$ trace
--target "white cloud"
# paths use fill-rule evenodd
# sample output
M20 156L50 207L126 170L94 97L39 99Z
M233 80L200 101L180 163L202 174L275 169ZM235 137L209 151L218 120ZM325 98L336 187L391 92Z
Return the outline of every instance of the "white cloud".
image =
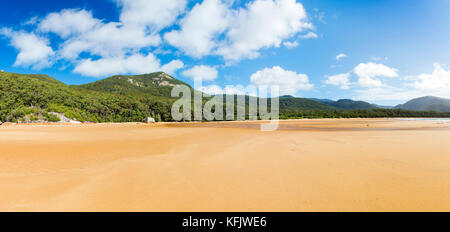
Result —
M221 55L228 61L238 61L245 58L254 58L259 56L259 50L263 48L275 47L279 47L283 40L287 39L298 33L307 29L313 29L312 24L308 23L308 18L305 10L302 4L298 3L294 0L257 0L247 4L247 9L242 8L237 11L231 21L230 28L226 33L227 41L217 50L217 54Z
M174 60L164 65L160 68L160 70L172 75L178 70L183 68L184 67L184 63L180 60Z
M300 44L296 41L290 42L291 41L287 41L283 42L283 45L289 49L291 49L296 47Z
M300 35L299 38L305 39L309 39L318 38L318 35L316 33L312 32L309 32L304 35Z
M350 73L344 73L335 75L332 76L328 76L326 81L325 82L326 84L331 85L339 86L342 89L349 89L350 87L350 83L349 76L350 78Z
M227 62L235 62L247 58L254 58L260 55L259 50L265 48L276 47L280 47L283 40L288 39L300 32L313 28L312 24L308 22L308 18L302 4L298 3L294 0L256 0L247 4L245 8L234 10L229 7L233 4L224 2L220 0L206 0L201 3L196 4L193 8L181 21L180 26L180 30L174 30L165 34L164 37L168 43L184 51L187 55L199 58L208 55L216 55L223 56ZM318 36L311 32L306 34L306 38L313 38ZM286 42L286 46L295 45L295 42Z
M358 95L354 98L370 101L385 101L404 102L416 98L426 96L433 96L446 98L450 98L450 70L446 70L439 64L434 64L434 69L431 74L423 74L413 77L405 79L403 86L396 87L388 86L383 86L382 88L376 87L367 89L357 90L356 92Z
M0 33L10 38L11 40L11 45L19 51L15 61L14 66L30 67L30 66L34 69L40 69L50 67L52 63L51 59L54 54L53 49L49 46L49 42L47 39L40 37L33 33L19 32L13 31L9 29L3 28L0 31Z
M360 77L358 80L358 82L359 86L368 88L379 87L383 86L383 82L381 80L372 78L370 77Z
M309 79L307 75L303 74L299 74L293 71L285 70L278 66L275 66L271 68L266 68L257 72L253 74L250 78L251 83L259 87L268 86L279 86L280 95L296 95L297 92L301 90L309 90L313 88L313 84L309 83Z
M126 57L104 58L96 60L88 59L83 60L75 67L74 72L87 76L100 77L104 77L116 74L141 74L154 72L163 70L164 68L169 70L167 71L172 74L176 69L183 66L181 61L176 60L169 63L161 67L160 61L151 53L145 56L141 54L136 54Z
M182 74L183 75L187 77L189 77L193 79L200 79L204 81L211 81L217 78L218 76L218 72L216 68L214 67L204 65L200 65L198 66L194 66L193 68L183 71Z
M51 32L56 34L65 40L62 44L58 54L60 58L71 60L76 60L81 53L85 52L93 55L97 55L103 57L116 57L123 56L127 53L138 53L140 49L152 46L160 45L161 40L159 35L148 31L145 25L119 22L114 22L104 23L100 20L93 17L92 13L82 9L68 9L60 12L52 13L43 19L38 26L38 30L42 32Z
M354 71L358 76L371 77L376 77L380 76L387 77L398 77L397 69L391 68L382 64L378 64L370 62L368 63L362 63L355 67Z
M415 83L414 86L419 89L426 90L444 90L450 93L450 70L445 70L441 65L436 63L435 65L434 63L434 69L432 73L430 74L422 74L418 76L419 81L418 79Z
M343 53L341 53L336 56L336 60L338 60L338 61L343 58L347 57L347 55Z
M355 91L356 95L352 98L355 99L371 102L405 102L414 98L425 96L421 92L413 89L407 89L385 86L381 88L378 87L366 89L357 90Z
M164 71L172 73L185 65L180 61L173 61L160 67L160 62L153 54L141 55L141 49L146 49L150 47L159 45L161 41L158 31L163 28L172 24L184 9L186 4L186 0L149 1L145 0L117 0L118 5L121 6L120 22L113 22L105 23L101 20L94 18L91 12L81 9L69 9L47 15L39 24L37 29L41 32L54 33L65 39L58 51L58 58L68 60L76 64L74 72L82 75L100 77L115 74L123 74L130 73L135 74L156 71ZM78 61L79 57L83 52L93 56L101 56L95 60L91 58Z
M388 77L393 78L398 76L397 70L384 65L368 62L370 63L361 63L355 67L353 71L358 77L357 83L360 87L367 88L377 88L383 86L383 82L378 77ZM346 73L330 76L328 76L325 82L326 84L339 86L343 89L349 89L351 84L350 79L351 72ZM346 56L345 54L340 54L335 58L338 60Z
M446 98L450 98L450 94L447 89L446 91L441 89L437 91L417 89L413 87L404 85L400 87L384 86L381 88L373 88L357 90L355 91L356 95L352 98L372 102L377 102L380 104L396 104L403 103L412 99L427 96L433 96Z
M388 77L392 78L394 77L398 77L398 74L396 69L380 64L370 62L368 63L362 63L355 67L354 72L359 77L358 84L362 87L381 87L383 84L381 80L375 78L378 77Z
M182 20L180 26L182 30L176 30L166 33L164 37L170 44L180 49L189 55L198 58L200 58L211 53L211 51L217 47L214 37L225 31L228 25L229 10L227 5L218 0L206 0L201 3L197 3L193 8Z
M120 21L125 25L146 26L154 30L159 30L164 28L173 24L181 12L185 9L187 2L186 0L119 0L115 0L122 9L120 16Z
M93 17L92 13L85 10L67 9L57 13L51 13L48 15L39 23L38 28L41 32L51 32L57 34L63 38L67 38L74 35L84 33L91 30L95 27L101 24L101 21Z
M160 37L156 34L147 34L142 28L136 27L122 26L118 23L108 23L100 26L79 36L66 41L63 45L60 53L63 58L70 59L76 59L82 52L86 52L92 55L98 55L104 57L108 57L121 56L129 52L135 53L141 49L146 47L155 46L160 43Z
M58 55L62 58L72 60L77 59L81 53L86 52L92 55L97 55L103 57L116 57L123 56L127 53L138 54L140 49L159 45L161 41L160 37L158 33L162 28L172 25L178 16L185 8L186 4L186 0L168 0L164 1L148 0L115 0L121 8L120 22L105 23L98 19L94 18L91 12L81 9L67 9L60 12L52 13L43 19L38 26L38 30L42 32L52 32L58 35L65 40L61 47Z
M169 0L165 1L147 0L117 0L118 5L121 6L120 22L110 22L106 23L94 17L91 12L83 9L67 9L49 14L41 20L35 20L36 32L43 33L53 33L59 36L64 41L59 44L59 48L55 53L48 44L48 40L37 36L31 33L26 35L22 33L11 34L11 44L16 47L20 46L20 52L17 59L16 65L32 65L36 68L51 66L50 58L54 60L66 60L75 65L74 72L98 77L109 74L128 73L136 73L154 71L160 71L173 72L184 65L181 61L174 61L160 67L159 60L152 54L142 56L142 51L146 54L149 48L161 44L159 30L174 23L178 16L185 8L187 0ZM85 54L92 57L80 60L80 54ZM117 61L117 65L112 64Z

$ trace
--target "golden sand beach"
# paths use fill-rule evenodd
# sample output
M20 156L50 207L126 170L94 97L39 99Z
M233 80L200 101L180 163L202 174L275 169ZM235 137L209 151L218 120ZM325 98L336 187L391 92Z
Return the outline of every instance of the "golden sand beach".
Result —
M259 122L131 124L32 125L18 125L0 126L0 211L349 211L450 211L450 124L424 121L406 121L386 119L339 119L335 120L297 120L280 122L280 129L272 132L259 131Z

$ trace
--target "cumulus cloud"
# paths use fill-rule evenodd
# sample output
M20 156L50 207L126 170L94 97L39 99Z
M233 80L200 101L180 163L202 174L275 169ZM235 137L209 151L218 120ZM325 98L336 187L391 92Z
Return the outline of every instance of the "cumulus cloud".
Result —
M87 13L83 10L65 10L58 13L53 13L40 23L41 30L56 33L63 37L71 35L62 45L58 55L65 59L77 59L81 53L85 52L94 55L105 57L113 57L122 56L128 52L135 52L145 47L160 45L161 40L158 34L149 34L144 27L136 25L127 25L117 22L104 23L93 18L91 13ZM91 25L89 26L76 26L70 27L71 23L65 22L66 18L69 22L72 17L77 18L84 25ZM54 21L51 24L49 20ZM65 27L66 23L69 27Z
M206 0L201 3L197 3L193 8L182 20L180 24L181 30L174 30L165 34L164 37L171 45L180 49L189 55L198 58L202 57L211 53L212 50L218 46L214 38L221 33L225 31L229 24L228 19L230 12L227 5L218 0Z
M247 4L246 7L235 10L230 8L231 4L225 2L221 0L206 0L201 3L197 3L193 8L181 21L180 26L180 30L174 30L165 34L164 37L169 44L180 49L190 56L198 58L208 55L218 55L223 57L226 61L233 62L248 58L254 58L260 55L259 50L272 47L279 47L283 41L290 38L300 32L314 28L308 20L307 14L302 4L298 3L294 0L256 0ZM305 38L313 38L318 36L311 32L305 35ZM286 42L285 46L293 46L296 42Z
M210 81L215 80L218 76L218 72L216 68L214 67L203 65L197 65L199 66L194 66L193 68L183 71L182 74L183 75L187 77L189 77L193 79L199 79L205 81Z
M306 12L302 4L298 3L294 0L256 0L248 4L246 9L242 8L237 11L230 23L230 27L226 33L226 41L217 49L217 54L221 55L228 61L238 61L247 58L254 58L260 55L259 50L263 48L275 47L279 47L283 40L287 39L304 30L314 28L308 20Z
M425 96L421 92L414 89L410 89L398 88L387 86L381 88L377 87L366 89L360 89L355 91L355 95L351 98L361 100L372 102L385 102L389 105L389 102L405 102L414 98Z
M383 86L383 82L381 80L372 78L370 77L360 77L358 80L358 82L359 86L368 88L379 87Z
M411 88L411 86L406 85L398 87L388 86L384 86L381 88L373 88L356 90L353 99L358 99L371 102L378 102L382 104L394 104L403 103L412 99L421 97L426 96L433 96L446 98L450 98L450 93L446 90L441 89L437 91L425 90L415 88Z
M377 77L388 77L392 78L394 77L398 77L398 74L396 69L380 64L370 62L368 63L362 63L355 67L354 72L359 78L358 83L361 87L381 87L383 84L381 80L376 78Z
M120 20L123 24L128 25L145 26L150 28L154 30L159 30L164 28L173 24L179 15L185 8L188 0L119 0L115 0L119 5L122 9L120 16Z
M343 53L341 53L336 56L336 60L338 60L338 61L342 59L343 58L347 57L347 55Z
M350 82L349 78L351 74L349 73L344 73L335 75L332 76L328 76L326 81L325 82L326 84L331 85L339 86L342 89L349 89L350 87Z
M21 31L17 32L9 29L4 28L0 30L0 34L1 34L11 39L11 45L19 51L15 61L14 66L31 67L34 69L40 69L50 67L52 63L51 59L54 54L53 49L49 45L49 41L45 38L40 37L33 33L29 33Z
M184 67L184 63L180 60L172 60L172 61L162 66L160 69L165 72L172 75L178 70L183 68Z
M434 63L434 69L432 73L430 74L422 74L418 76L418 80L415 82L414 86L419 89L426 90L436 90L443 89L446 91L450 92L450 70L445 70L440 64L436 63L435 65Z
M159 71L166 69L167 73L173 73L177 69L183 67L184 65L181 61L175 60L163 66L160 65L160 61L151 53L145 56L141 54L136 54L126 57L103 58L98 60L86 59L77 64L74 70L74 72L82 75L96 77L104 77L115 74L138 74L149 73Z
M186 0L149 1L145 0L116 0L121 9L120 21L106 23L94 17L91 12L81 9L67 9L49 14L37 24L37 30L41 33L53 33L61 37L64 41L57 52L57 58L68 60L76 64L74 72L95 77L102 76L107 74L134 73L157 71L164 69L168 72L173 72L183 66L181 61L174 61L163 66L159 66L159 60L151 54L145 56L140 54L141 49L159 45L161 41L158 31L167 26L171 25L185 8ZM81 53L86 53L92 56L101 56L96 60L88 59L78 60ZM117 65L112 64L117 61Z
M313 88L313 84L310 83L307 74L299 74L293 71L285 70L279 66L275 66L271 68L266 68L262 70L255 72L250 78L251 83L259 87L269 86L279 86L280 95L294 95L301 90L310 90Z
M49 60L66 60L75 65L74 72L89 76L104 76L109 74L130 73L140 73L163 70L171 73L185 65L180 61L173 61L165 65L161 66L158 59L152 54L148 54L148 49L161 43L159 32L162 28L172 25L179 15L185 8L187 0L169 0L165 1L147 0L116 0L117 4L121 7L120 22L107 22L94 17L92 12L82 9L66 9L59 12L53 12L41 19L36 19L34 24L36 33L13 32L9 31L7 36L11 38L11 45L19 49L16 65L29 66L36 68L48 67L52 64ZM41 35L52 33L59 36L62 40L57 51L53 51L49 44L49 40L36 35L37 32ZM92 57L87 59L81 59L79 54L85 54ZM142 55L143 49L144 53L149 55Z
M383 101L390 102L388 101L403 102L416 98L426 96L433 96L446 98L450 98L450 70L446 70L442 65L436 63L432 72L428 74L422 74L409 78L400 86L395 87L391 86L375 87L364 89L356 90L356 94L355 98L370 101Z
M369 62L370 63L361 63L354 68L353 72L358 78L357 82L358 86L365 88L378 88L384 86L383 82L378 78L383 77L390 77L388 78L398 77L398 72L396 69L380 64L373 63ZM343 89L349 89L352 84L350 81L351 72L336 75L328 76L326 80L325 79L325 84L338 86ZM339 54L336 59L340 58L345 57L345 54Z
M94 18L91 12L82 9L78 10L72 9L67 9L57 13L51 13L48 15L39 23L38 28L41 32L51 32L56 34L64 38L86 32L101 24L100 20Z

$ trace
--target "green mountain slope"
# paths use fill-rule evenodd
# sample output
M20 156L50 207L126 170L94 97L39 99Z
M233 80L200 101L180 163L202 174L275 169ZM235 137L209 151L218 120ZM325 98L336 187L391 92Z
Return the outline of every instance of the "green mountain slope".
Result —
M148 74L140 75L136 75L132 76L120 75L115 76L91 83L73 87L78 87L83 89L106 92L124 95L148 95L162 97L170 97L170 93L173 86L180 85L185 85L190 87L189 85L183 82L176 79L165 73L161 72Z
M57 121L56 117L48 113L52 112L62 113L69 118L80 121L103 122L120 122L141 121L145 118L151 116L161 120L170 120L170 107L175 100L167 97L145 95L145 97L137 94L122 95L106 91L95 91L88 88L83 88L76 86L69 86L50 77L42 75L28 75L4 72L0 72L0 121L22 122L39 121Z
M328 103L327 104L335 107L340 109L347 110L358 110L362 109L365 110L370 109L374 109L378 108L374 105L363 101L355 101L348 99L342 99L334 102Z
M305 98L285 97L280 97L280 111L287 111L308 110L335 110L338 109L334 107L320 102Z
M421 111L427 111L446 112L450 112L450 99L440 98L431 96L427 96L425 97L418 98L408 101L407 103L396 106L395 108L400 109L408 110Z

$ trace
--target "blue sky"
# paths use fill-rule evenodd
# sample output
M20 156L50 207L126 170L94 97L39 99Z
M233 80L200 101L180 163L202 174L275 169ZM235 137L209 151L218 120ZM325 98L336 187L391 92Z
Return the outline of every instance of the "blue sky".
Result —
M348 98L390 105L401 103L412 98L428 95L450 98L450 0L399 0L393 1L371 0L361 1L339 0L254 0L250 1L226 0L189 1L183 0L93 0L62 1L50 0L32 1L18 0L14 1L0 0L0 69L11 72L26 73L43 73L69 84L79 84L91 82L115 74L135 74L163 70L193 85L193 78L203 78L204 91L213 93L228 85L230 91L239 92L238 85L279 85L281 93L304 97L339 99Z

